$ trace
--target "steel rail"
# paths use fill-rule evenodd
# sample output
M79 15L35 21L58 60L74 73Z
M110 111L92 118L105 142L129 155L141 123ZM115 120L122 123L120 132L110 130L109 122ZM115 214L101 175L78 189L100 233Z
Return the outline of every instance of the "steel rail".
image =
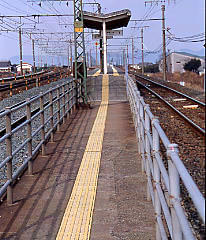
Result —
M158 239L182 239L182 234L184 234L184 239L188 239L195 240L196 238L194 230L187 219L185 209L182 205L181 198L182 191L180 188L180 180L182 181L203 223L205 223L205 200L193 179L180 158L177 144L172 144L163 130L158 120L152 113L148 104L145 104L143 97L140 96L140 92L136 86L135 81L129 76L125 74L125 78L127 85L127 94L131 109L138 143L138 151L141 156L142 162L142 172L146 173L148 182L147 187L147 199L152 201L155 210L156 222L156 236L159 236ZM166 150L166 155L163 159L162 155ZM163 144L163 148L160 148L161 141ZM163 162L166 156L167 163ZM149 142L152 137L152 144ZM151 138L147 136L151 134ZM171 236L167 236L168 233Z
M23 77L27 78L37 76L42 74L49 73L53 72L54 71L49 72L45 71L40 71L42 72L32 73L34 74L29 74L17 76L15 78L15 76L3 78L0 79L2 82L4 80L6 82L12 81L16 79L17 80L25 78Z
M205 107L205 103L202 102L187 95L176 90L164 85L160 83L158 83L146 77L139 74L134 74L134 76L141 78L158 86L162 86L161 87L171 91L180 95L181 95L181 96L193 101L194 102L200 104L200 105Z
M201 135L205 136L205 130L203 129L199 126L186 116L177 109L162 97L154 91L149 88L137 80L136 79L136 83L140 85L146 89L158 98L168 106L176 113L181 117L194 128L200 133L201 133Z
M17 88L27 86L32 84L36 82L37 78L34 78L30 79L26 84L26 81L25 83L26 79L20 80L17 82L18 81L13 81L12 84L12 90L16 89ZM4 92L10 90L11 90L10 87L10 83L6 84L0 85L0 92ZM58 73L50 74L45 75L41 76L41 80L43 81L47 79L45 78L49 76L54 77L58 77L60 75L59 71Z

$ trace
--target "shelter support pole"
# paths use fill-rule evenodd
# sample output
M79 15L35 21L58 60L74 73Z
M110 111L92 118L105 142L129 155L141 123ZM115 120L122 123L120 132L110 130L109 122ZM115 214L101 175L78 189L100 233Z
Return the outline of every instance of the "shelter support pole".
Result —
M107 47L106 32L106 23L107 22L103 21L103 44L104 58L104 74L107 74Z

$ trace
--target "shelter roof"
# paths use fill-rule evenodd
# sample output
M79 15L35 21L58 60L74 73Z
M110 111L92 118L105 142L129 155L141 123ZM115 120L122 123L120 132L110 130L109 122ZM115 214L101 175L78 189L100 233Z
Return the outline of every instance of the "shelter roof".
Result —
M102 30L103 26L102 27L104 20L106 23L106 29L108 30L117 29L115 28L125 27L127 26L131 16L131 11L127 9L119 11L118 11L106 14L100 14L89 12L84 11L83 13L84 23L84 27L98 30Z

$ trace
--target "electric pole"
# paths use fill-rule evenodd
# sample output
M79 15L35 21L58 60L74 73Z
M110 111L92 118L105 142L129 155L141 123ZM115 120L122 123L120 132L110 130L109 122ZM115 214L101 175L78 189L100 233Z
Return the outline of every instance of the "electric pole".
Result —
M86 60L87 64L87 67L90 67L90 61L89 57L89 53L88 50L86 56L87 54L87 62Z
M125 59L126 59L125 56L125 49L123 49L123 62L122 66L125 67L126 66Z
M70 59L71 73L75 74L73 73L73 69L72 62L73 62L72 57L72 41L70 38Z
M97 67L98 63L97 57L98 59L97 55L98 57L97 51L98 47L97 49L98 43L96 42L95 46L96 44L96 65Z
M67 52L68 56L67 57L68 67L68 71L70 69L70 65L69 67L70 63L70 54L69 49L69 45L68 43L68 48Z
M165 32L165 13L164 15L165 9L165 5L162 5L162 9L161 7L162 11L162 30L163 46L163 78L166 82L167 78L166 73L167 72L166 59L166 47Z
M91 48L90 51L90 67L92 67L92 57Z
M36 73L36 69L35 56L35 52L34 39L32 39L32 45L33 59L33 67L34 73Z
M144 74L144 43L143 34L143 30L144 28L148 28L150 26L144 26L140 27L131 27L137 29L141 29L141 38L140 36L141 40L141 44L142 58L142 74Z
M166 74L167 70L166 55L166 48L165 31L165 5L163 5L161 6L162 14L162 39L163 55L163 78L166 82L167 79L167 75ZM150 1L145 1L145 6L148 3L153 4L153 3L158 5L159 1L161 3L165 3L165 0L155 0L157 1L152 0ZM175 0L174 0L174 4L175 2ZM170 1L169 2L170 4Z
M21 32L21 28L19 28L19 40L20 54L20 70L22 76L23 74L23 70L22 57L22 43Z
M128 66L129 64L129 56L128 49L128 45L126 45L127 52L126 55L126 62Z
M148 27L150 26L144 26L139 28L141 28L141 43L142 57L142 75L144 75L144 44L143 33L143 29Z
M141 47L142 51L142 75L144 75L144 49L143 36L143 27L141 30L141 43L142 49Z
M134 39L132 37L132 65L134 65Z

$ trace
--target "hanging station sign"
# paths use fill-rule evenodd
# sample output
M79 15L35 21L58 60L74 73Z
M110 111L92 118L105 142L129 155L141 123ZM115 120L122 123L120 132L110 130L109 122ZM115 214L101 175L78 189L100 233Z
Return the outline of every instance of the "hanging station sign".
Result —
M103 37L99 34L92 34L92 39L95 40L99 39L103 39ZM114 37L112 36L107 36L107 39L111 39Z

